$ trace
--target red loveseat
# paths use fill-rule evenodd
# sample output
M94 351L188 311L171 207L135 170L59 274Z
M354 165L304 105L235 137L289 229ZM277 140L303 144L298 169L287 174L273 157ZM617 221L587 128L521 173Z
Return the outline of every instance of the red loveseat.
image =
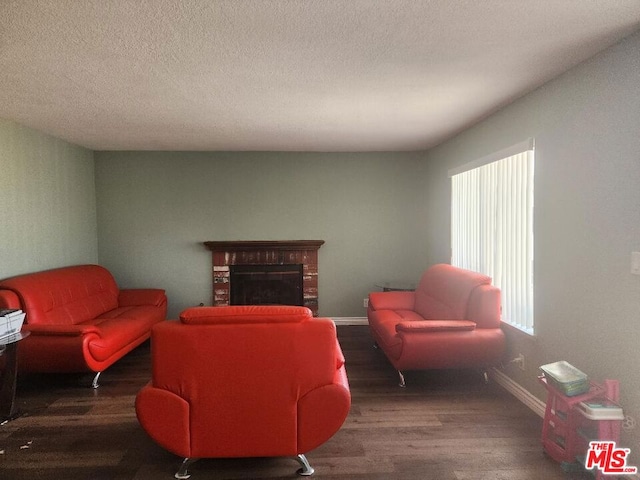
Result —
M0 308L18 308L26 312L25 323L22 330L32 334L20 342L18 349L18 363L20 371L31 372L96 372L92 385L96 389L100 373L144 341L149 338L152 326L166 319L167 299L163 289L119 289L111 273L99 265L79 265L22 275L0 281Z
M399 373L401 386L405 386L403 370L413 370L457 368L485 368L500 362L505 352L505 337L501 327L501 309L500 290L491 284L491 277L445 264L439 264L431 267L424 273L415 291L372 292L369 296L368 321L372 335L376 343Z
M153 440L167 450L185 458L175 478L189 478L187 467L198 458L294 456L303 467L297 473L310 476L313 472L304 454L324 443L338 431L349 412L351 398L342 352L336 336L335 324L328 318L313 318L310 310L304 307L282 306L230 306L226 307L194 307L181 312L180 321L168 321L154 327L151 336L152 359L152 380L136 396L136 411L140 424Z

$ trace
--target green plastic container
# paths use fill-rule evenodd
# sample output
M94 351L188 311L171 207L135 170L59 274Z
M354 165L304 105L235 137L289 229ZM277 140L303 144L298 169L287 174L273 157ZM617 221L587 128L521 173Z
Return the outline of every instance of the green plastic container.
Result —
M575 396L583 394L589 391L590 385L587 375L582 372L565 361L560 361L548 364L540 367L549 384L567 396Z

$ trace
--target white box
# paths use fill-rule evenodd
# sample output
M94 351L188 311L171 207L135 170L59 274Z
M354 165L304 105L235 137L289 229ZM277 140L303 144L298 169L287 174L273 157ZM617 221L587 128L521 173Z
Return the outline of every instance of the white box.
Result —
M594 399L579 403L579 411L587 418L593 420L624 420L624 415L622 407L616 403L606 399Z
M588 392L590 388L590 384L587 375L565 361L559 361L549 364L543 365L539 368L543 371L545 377L550 384L567 396L576 396Z
M13 335L20 332L25 318L26 313L18 311L0 317L0 338L9 337L7 336Z

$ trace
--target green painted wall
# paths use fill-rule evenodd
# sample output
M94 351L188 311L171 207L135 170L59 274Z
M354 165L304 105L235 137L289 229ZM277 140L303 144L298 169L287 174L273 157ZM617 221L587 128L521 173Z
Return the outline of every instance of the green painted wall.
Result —
M0 120L0 256L0 278L73 264L97 262L97 232L93 153L89 150L76 146L9 121Z
M631 251L640 251L640 34L636 34L574 69L426 154L428 169L425 178L429 223L440 227L427 231L428 259L430 263L449 260L450 186L447 170L531 137L536 139L534 237L534 283L536 338L531 338L517 331L509 334L511 359L519 353L525 353L527 369L523 373L514 366L505 367L505 372L530 391L544 399L544 392L537 381L538 365L565 359L595 379L620 379L624 405L629 414L640 420L640 332L640 276L631 275ZM628 433L628 444L640 458L640 427Z
M366 316L363 300L379 280L416 280L427 265L424 255L424 204L421 183L422 155L417 153L337 154L333 153L260 153L96 152L96 180L100 245L99 260L127 285L153 284L167 289L172 317L188 306L212 302L211 253L201 244L206 240L291 240L308 239L325 241L319 252L319 312L325 316Z

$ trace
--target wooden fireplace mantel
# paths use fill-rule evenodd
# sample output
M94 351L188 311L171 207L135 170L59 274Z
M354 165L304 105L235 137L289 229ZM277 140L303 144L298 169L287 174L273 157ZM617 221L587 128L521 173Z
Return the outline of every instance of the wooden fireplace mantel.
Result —
M207 241L203 243L210 251L237 251L260 250L318 250L325 242L322 240L288 240L284 241L276 240L269 241Z
M297 264L302 265L303 299L303 304L311 310L314 316L318 316L318 250L325 242L321 240L268 240L264 241L207 241L202 243L212 252L213 282L213 306L230 305L231 276L230 271L237 265L278 265Z

